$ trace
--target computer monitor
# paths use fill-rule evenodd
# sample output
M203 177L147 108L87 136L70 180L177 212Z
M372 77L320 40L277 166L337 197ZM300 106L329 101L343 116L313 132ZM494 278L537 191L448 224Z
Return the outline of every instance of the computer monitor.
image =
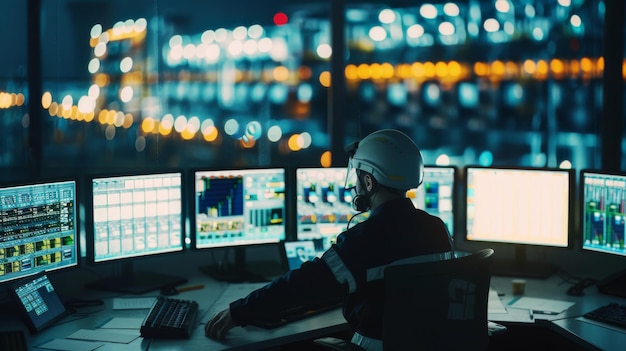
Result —
M445 223L452 238L454 238L455 223L456 219L455 214L455 197L457 181L457 168L453 166L425 166L423 172L423 179L422 183L418 188L409 190L406 195L413 201L415 207L423 210L432 215L439 217Z
M344 188L345 184L347 168L343 167L334 167L328 168L296 168L296 182L297 240L313 240L316 244L316 251L326 251L336 240L337 235L346 230L349 222L355 224L367 219L368 214L364 213L354 217L358 212L352 208L352 193ZM453 234L455 218L454 213L454 196L456 180L456 168L452 166L425 166L423 182L418 188L407 191L407 197L411 199L415 207L441 218L447 226L450 233Z
M574 171L570 169L486 167L466 166L464 172L466 191L465 203L466 215L466 240L479 242L511 244L515 245L516 255L514 260L500 261L494 265L494 274L536 277L547 277L557 268L546 262L531 262L526 259L526 246L565 248L570 247L570 235Z
M296 240L314 240L317 251L326 251L336 240L337 235L346 230L349 222L355 224L366 219L368 214L364 213L354 217L358 212L352 208L352 192L344 188L346 179L347 167L332 167L328 168L318 167L310 168L296 168Z
M0 284L9 281L42 272L77 266L79 253L78 247L77 210L77 183L76 179L64 180L44 181L18 185L6 185L0 186L0 273Z
M119 274L92 282L88 286L93 288L139 294L169 286L177 285L186 282L185 278L153 272L134 272L133 265L135 260L151 256L184 251L184 191L182 171L163 171L150 173L95 175L89 176L88 183L87 250L89 261L94 264L120 263L122 270Z
M226 248L225 252L234 251L234 263L225 254L225 259L220 262L200 268L206 273L219 280L234 282L267 280L262 276L252 273L246 266L245 252L247 247L254 245L269 244L277 244L286 239L286 201L285 186L286 168L253 168L247 169L194 170L195 196L192 212L193 216L194 230L192 241L194 249L203 249Z
M626 208L624 208L626 201L626 173L613 173L587 169L580 172L581 196L580 200L581 222L581 246L584 251L593 251L608 255L623 257L623 268L626 264L626 249L624 241L625 235ZM626 270L620 268L598 284L599 290L608 294L626 297Z

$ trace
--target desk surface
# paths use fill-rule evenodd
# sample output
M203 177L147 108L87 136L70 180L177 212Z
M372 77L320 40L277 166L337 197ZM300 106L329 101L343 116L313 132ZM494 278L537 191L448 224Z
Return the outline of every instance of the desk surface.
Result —
M139 337L129 344L106 344L97 350L178 350L199 349L222 350L256 350L350 330L338 309L271 330L256 327L234 328L223 341L219 342L206 338L203 329L204 325L213 313L226 307L231 300L244 295L260 284L229 284L215 281L205 275L191 278L188 285L203 284L205 288L181 293L175 298L195 300L199 303L201 313L196 329L189 340L145 340ZM626 299L599 294L595 287L586 288L584 296L579 297L566 295L565 291L571 284L563 283L562 279L555 275L547 279L526 279L527 284L524 296L573 302L575 304L561 314L553 316L543 315L530 319L528 310L508 308L506 313L489 313L489 319L503 323L519 323L546 326L586 347L607 350L622 350L626 342L626 330L615 330L581 318L583 313L611 302L626 304ZM30 334L17 315L3 315L0 330L12 330L21 329L27 332L29 349L42 350L38 346L55 339L63 339L80 329L97 329L113 318L125 318L144 319L147 310L112 310L113 298L121 295L112 293L88 292L95 298L102 298L106 304L101 310L89 314L86 318L68 317L63 322L35 335ZM517 296L512 295L511 277L492 277L492 288L502 294L501 300L505 306ZM138 334L138 330L125 331Z

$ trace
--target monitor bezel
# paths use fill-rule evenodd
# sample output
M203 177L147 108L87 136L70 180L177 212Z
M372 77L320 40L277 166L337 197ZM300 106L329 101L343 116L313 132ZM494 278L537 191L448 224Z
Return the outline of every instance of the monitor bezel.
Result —
M576 215L574 202L576 197L575 170L555 167L542 167L499 165L486 166L476 165L464 165L462 174L463 194L461 204L463 208L459 211L462 218L460 225L459 232L463 232L461 236L466 244L485 244L524 248L547 248L561 250L571 250L574 246L574 227ZM502 170L531 171L561 172L567 174L568 178L568 203L567 234L566 236L567 242L564 246L541 243L532 243L475 239L468 239L468 217L467 212L469 172L470 169L489 169Z
M0 279L0 286L7 286L21 279L25 279L34 275L41 273L50 273L58 271L64 271L78 268L82 265L81 248L81 221L80 210L81 204L80 177L76 176L58 176L60 177L44 178L30 179L15 181L4 181L0 183L0 188L4 189L31 186L45 185L50 184L70 182L74 182L74 230L75 236L74 245L76 258L74 263L64 266L47 269L34 269L29 273L12 277L7 279Z
M241 248L267 246L274 246L278 245L283 241L290 239L289 231L290 219L291 213L289 209L289 199L291 195L289 188L290 182L288 168L284 166L259 166L255 167L216 167L212 168L204 167L197 167L189 170L188 179L189 186L188 193L188 202L189 234L190 248L195 251L210 250L216 250L234 248ZM280 170L283 172L285 185L284 186L285 197L284 201L283 224L284 232L283 237L275 241L261 242L252 242L233 244L216 245L208 247L198 246L197 235L197 227L196 222L197 218L196 201L196 174L200 172L243 172L264 171L266 170Z
M622 257L626 258L626 250L624 253L614 252L586 247L584 243L584 225L585 205L584 201L585 197L585 191L584 176L587 174L596 174L604 176L614 176L623 177L626 182L626 172L618 171L609 171L591 168L584 168L579 171L579 181L577 205L577 214L579 219L578 234L577 238L578 242L577 245L580 250L584 252L595 253L609 257Z
M86 260L87 264L97 266L118 263L130 263L136 260L139 260L185 252L187 233L186 227L187 213L187 193L186 174L184 170L180 168L159 168L139 171L114 171L95 173L91 173L84 176L85 188L85 220ZM136 176L162 175L179 173L181 178L181 244L177 249L163 252L152 252L145 254L140 254L101 260L96 260L95 255L95 237L93 212L93 180L100 178L111 178Z

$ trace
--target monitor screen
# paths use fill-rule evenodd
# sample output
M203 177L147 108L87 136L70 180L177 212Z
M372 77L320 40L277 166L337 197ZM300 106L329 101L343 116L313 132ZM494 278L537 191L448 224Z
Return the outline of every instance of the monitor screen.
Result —
M581 198L582 216L582 249L617 255L626 256L626 249L624 245L625 222L626 174L612 174L589 170L582 170L580 179L582 186Z
M347 229L348 221L358 213L352 207L352 193L344 188L347 169L343 167L325 168L297 168L296 173L296 182L297 240L314 240L318 251L327 250L335 241L338 234ZM456 168L452 166L445 167L433 166L425 166L424 171L424 180L418 188L407 191L407 197L411 199L415 207L441 218L448 227L451 236L454 228L454 190L456 175ZM368 216L366 212L352 219L351 225L366 220Z
M473 241L535 245L557 247L569 247L569 240L571 188L573 176L572 170L535 168L521 169L517 168L475 167L469 166L465 168L466 186L466 240Z
M92 197L91 215L92 223L92 262L114 261L127 258L152 255L183 250L184 234L182 172L166 172L162 173L101 176L91 177Z
M455 216L454 207L455 199L454 197L456 185L456 168L453 166L425 166L424 169L422 184L416 189L412 189L407 192L407 197L411 198L416 208L422 209L432 215L439 217L446 225L451 236L454 236L454 228Z
M195 201L194 205L195 225L194 246L199 249L208 248L238 246L257 244L276 243L285 240L286 234L285 215L286 207L285 184L285 168L275 168L271 169L209 170L195 170Z
M0 283L40 272L78 265L77 215L76 208L77 203L76 180L64 180L14 186L0 186L0 219L2 223L0 227Z
M323 251L329 248L335 242L337 235L346 230L349 221L358 212L352 208L352 192L344 188L346 179L347 167L324 168L319 167L317 168L296 168L296 184L297 240L315 240L317 251ZM361 214L353 219L350 223L357 223L367 218L367 214Z

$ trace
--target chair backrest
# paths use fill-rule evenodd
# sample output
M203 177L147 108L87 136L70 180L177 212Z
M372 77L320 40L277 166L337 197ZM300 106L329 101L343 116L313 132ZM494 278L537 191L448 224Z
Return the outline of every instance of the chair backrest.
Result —
M487 306L494 249L484 249L463 257L424 263L390 266L385 269L384 283L386 291L383 330L383 347L385 351L406 350L486 350L489 340L487 326Z

